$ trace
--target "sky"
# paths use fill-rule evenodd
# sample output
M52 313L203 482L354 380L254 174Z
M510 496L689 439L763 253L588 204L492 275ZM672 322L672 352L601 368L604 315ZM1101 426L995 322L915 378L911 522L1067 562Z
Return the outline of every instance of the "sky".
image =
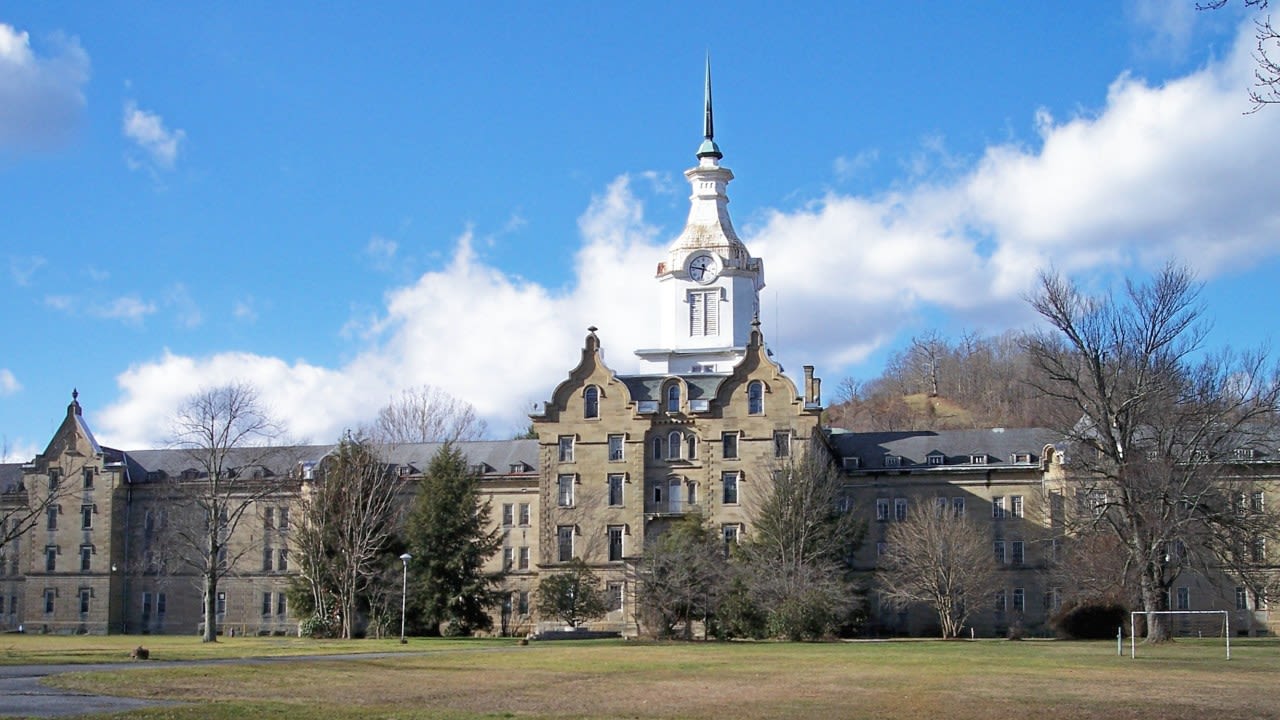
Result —
M842 378L871 378L914 336L1034 328L1025 299L1041 269L1053 267L1099 293L1175 261L1191 267L1202 281L1212 347L1249 348L1274 342L1280 269L1280 107L1249 114L1254 16L1242 6L1198 13L1193 0L1084 2L723 3L302 3L0 2L0 458L25 461L45 449L76 387L87 421L101 443L124 450L165 446L173 412L193 391L233 381L250 382L296 441L332 442L404 389L429 383L475 405L495 439L523 431L531 403L544 400L577 362L588 325L597 325L609 366L626 373L657 336L655 264L682 229L688 207L687 169L701 140L704 62L711 55L717 141L737 179L728 187L734 224L753 255L765 259L761 329L790 374L813 363L830 400Z

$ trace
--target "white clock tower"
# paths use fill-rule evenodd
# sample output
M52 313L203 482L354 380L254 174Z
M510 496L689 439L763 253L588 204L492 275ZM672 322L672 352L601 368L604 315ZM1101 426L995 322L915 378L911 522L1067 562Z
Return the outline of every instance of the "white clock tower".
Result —
M698 165L684 172L692 187L691 206L685 229L669 248L666 259L658 264L656 276L660 287L660 348L635 351L642 363L642 372L667 374L726 373L744 356L752 324L759 314L759 292L764 286L762 260L752 257L734 231L728 212L727 184L734 178L732 171L719 165L722 154L714 141L710 64L706 66L704 140L697 151Z

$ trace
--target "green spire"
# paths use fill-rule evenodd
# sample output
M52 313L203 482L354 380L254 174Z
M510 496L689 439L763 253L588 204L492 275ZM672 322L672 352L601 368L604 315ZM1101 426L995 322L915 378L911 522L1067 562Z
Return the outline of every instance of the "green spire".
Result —
M697 152L697 158L710 157L718 159L724 157L714 141L714 130L712 96L710 61L708 52L706 63L705 85L704 96L704 139Z

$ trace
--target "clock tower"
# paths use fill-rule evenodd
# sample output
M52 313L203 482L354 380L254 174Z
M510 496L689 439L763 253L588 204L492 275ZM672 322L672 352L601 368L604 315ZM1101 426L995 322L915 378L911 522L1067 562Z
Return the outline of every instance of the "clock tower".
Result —
M686 225L657 266L656 278L660 289L660 348L637 350L643 372L669 374L706 373L727 373L745 354L752 325L759 313L759 292L764 286L762 260L752 257L734 231L728 212L726 186L735 176L719 163L723 156L714 140L710 66L708 62L705 83L704 139L697 152L698 165L684 172L692 187L691 205Z

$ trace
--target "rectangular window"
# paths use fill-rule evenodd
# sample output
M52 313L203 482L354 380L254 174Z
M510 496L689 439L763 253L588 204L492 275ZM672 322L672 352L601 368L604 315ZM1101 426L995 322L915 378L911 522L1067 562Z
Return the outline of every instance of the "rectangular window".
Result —
M514 521L514 506L510 503L504 503L502 506L502 525L505 527L510 527Z
M166 593L157 593L156 610L158 617L163 617L166 612Z
M144 622L148 620L152 613L152 592L143 592L142 597L141 612Z
M575 477L571 474L560 474L557 479L558 487L557 503L559 507L573 507L574 503L574 493Z
M895 498L894 503L894 514L895 520L901 522L907 520L908 504L908 500L905 498Z
M91 559L93 552L92 546L81 546L80 551L80 571L86 573L90 571L91 567Z
M529 595L528 591L520 591L517 596L517 613L521 615L528 615L529 611Z
M706 290L704 291L690 291L688 298L690 309L690 337L714 336L718 334L719 290Z
M776 458L785 458L790 456L791 434L789 431L775 431L773 435L774 445L774 453Z
M726 524L722 526L722 537L727 549L731 546L739 542L740 534L740 526L737 524Z
M574 526L558 526L557 529L558 562L568 562L572 560L574 555L573 541L574 531Z
M274 528L274 507L266 507L264 510L264 529L269 530Z
M263 549L262 572L271 572L273 564L273 549L269 547L264 547Z
M287 614L287 598L286 593L282 592L277 593L276 610L276 615L280 617L285 617Z
M530 548L527 546L523 546L519 548L518 555L518 570L528 570L530 565Z
M1264 495L1263 491L1255 491L1251 493L1250 500L1250 509L1255 513L1262 513L1264 510Z
M1189 587L1178 587L1176 599L1177 604L1175 609L1180 610L1190 610L1190 591Z
M226 592L218 592L217 594L215 608L216 614L220 616L225 615L226 611Z
M1023 496L1010 496L1010 508L1012 517L1016 518L1020 518L1024 517Z
M624 547L623 543L624 533L624 526L613 525L608 527L608 557L609 561L620 561L623 559Z
M282 548L277 551L277 571L282 572L286 572L288 569L288 558L289 550L286 548Z
M94 506L90 504L82 505L81 515L82 513L82 529L92 529L93 525L93 520Z
M882 557L887 551L888 546L886 542L876 542L876 553L877 557Z
M45 552L45 571L51 573L56 571L56 559L58 551L56 546L47 546Z
M82 614L86 614L90 612L90 600L92 596L92 591L88 588L81 588L79 591L79 612Z
M1246 588L1239 586L1235 587L1235 601L1237 610L1248 610L1248 594Z
M503 570L506 571L510 570L514 565L514 548L506 547L503 550Z
M530 523L530 505L527 503L519 503L519 526L528 526Z
M998 590L994 596L994 609L997 614L1003 614L1008 610L1007 601L1007 596L1005 590Z
M722 472L722 502L726 505L734 505L738 503L738 484L739 474L736 472Z
M44 601L44 614L50 614L54 613L54 609L56 594L56 589L45 589L43 597Z
M94 472L93 468L85 467L82 472L83 478L83 489L90 490L94 488Z
M1013 588L1013 611L1016 613L1023 613L1025 610L1025 592L1024 588Z
M610 462L620 462L624 460L624 436L620 434L608 435L608 458Z
M608 583L606 587L606 594L609 611L620 611L623 605L624 583L616 582L614 583Z
M1266 540L1262 536L1254 540L1251 546L1251 553L1252 561L1256 563L1264 563L1266 560Z
M888 521L890 514L890 501L886 498L878 498L876 501L876 520L881 522Z
M726 432L722 434L722 455L724 459L737 459L739 456L738 444L739 438L739 433L735 432Z
M1005 504L1005 498L1002 496L997 496L992 498L992 518L997 520L1004 519L1006 515Z
M1012 563L1016 565L1022 565L1025 561L1025 549L1023 541L1012 541L1011 545L1012 555Z
M47 521L47 530L53 531L57 529L57 522L59 511L59 507L55 505L51 505L46 509Z
M1061 608L1061 594L1060 589L1056 587L1052 587L1045 592L1044 599L1044 609L1047 611L1055 611Z
M1002 565L1006 563L1005 543L1001 540L996 540L993 544L995 562Z
M615 507L621 507L624 503L624 482L625 476L622 474L611 474L607 476L608 492L608 505Z
M560 436L558 440L558 458L559 462L574 462L574 436Z
M58 487L61 481L61 470L58 468L50 468L48 472L49 488L51 492L57 490Z
M262 592L262 598L261 615L270 617L273 605L273 597L271 592Z
M958 518L963 518L965 514L965 497L953 497L951 500L953 517Z
M289 507L280 507L277 514L278 518L278 528L282 533L289 529Z

